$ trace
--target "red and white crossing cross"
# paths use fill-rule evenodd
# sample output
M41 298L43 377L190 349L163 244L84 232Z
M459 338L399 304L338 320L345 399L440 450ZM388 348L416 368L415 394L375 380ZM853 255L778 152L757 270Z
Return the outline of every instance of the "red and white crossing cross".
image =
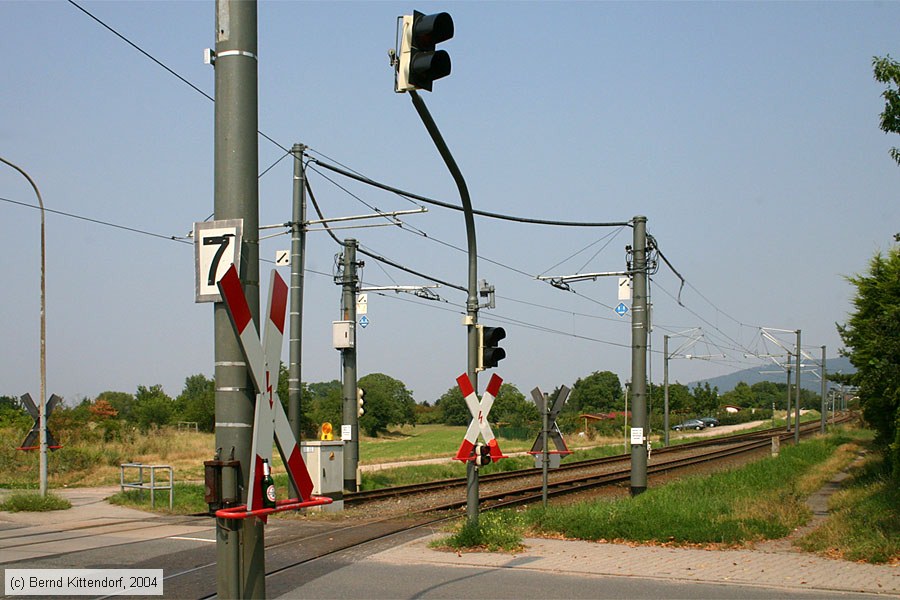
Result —
M249 511L262 509L262 492L258 480L263 468L263 459L271 462L273 439L277 444L291 481L300 494L301 500L306 501L310 499L314 486L301 455L301 450L293 433L277 393L278 373L283 338L288 289L283 279L273 269L270 282L264 345L260 341L236 268L233 264L217 284L237 333L257 393L252 441L255 457L250 466L249 483L247 507Z
M467 461L474 459L473 453L479 433L489 447L492 461L507 457L502 453L492 431L487 418L494 401L499 392L503 379L494 373L480 402L467 373L457 378L457 383L472 417L463 441L455 458L456 460Z

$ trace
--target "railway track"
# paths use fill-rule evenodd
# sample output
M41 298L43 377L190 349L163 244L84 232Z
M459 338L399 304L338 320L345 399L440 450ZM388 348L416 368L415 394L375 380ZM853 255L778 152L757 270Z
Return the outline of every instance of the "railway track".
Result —
M666 456L697 452L700 448L730 446L747 441L764 440L763 446L770 443L771 438L777 436L783 442L792 440L793 433L781 427L722 437L710 438L658 449L652 451L652 458L664 457L664 462L648 468L648 474L654 472L653 468L659 467L663 470L673 470L677 461L667 468L662 468L667 462ZM466 478L453 478L416 484L412 484L344 494L345 505L356 506L382 500L401 500L406 497L437 491L448 493L455 489L464 489L467 484ZM612 456L565 463L552 471L554 478L559 478L570 472L590 471L594 469L612 469L614 465L630 463L631 458L630 453ZM480 475L480 485L488 485L499 482L538 477L542 475L540 467ZM803 437L819 431L819 422L801 424L800 432ZM693 464L715 460L715 452L711 452L708 459ZM751 452L758 449L762 446L747 447L743 452Z

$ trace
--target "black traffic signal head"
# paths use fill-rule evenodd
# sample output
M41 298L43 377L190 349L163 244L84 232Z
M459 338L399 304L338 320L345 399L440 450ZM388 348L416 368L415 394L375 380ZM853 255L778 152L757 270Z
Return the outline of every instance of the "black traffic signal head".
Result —
M449 54L443 50L436 50L436 45L453 37L454 29L452 17L445 12L428 15L415 11L412 15L403 15L399 61L396 85L396 91L401 92L417 89L432 90L433 81L448 76L451 71L451 62Z
M477 443L475 450L475 460L476 466L486 466L492 462L492 458L489 446L481 443Z
M478 368L481 370L497 367L499 361L506 358L506 351L498 346L499 342L506 337L505 329L501 327L487 327L479 325L478 327L480 341L479 348L479 355Z

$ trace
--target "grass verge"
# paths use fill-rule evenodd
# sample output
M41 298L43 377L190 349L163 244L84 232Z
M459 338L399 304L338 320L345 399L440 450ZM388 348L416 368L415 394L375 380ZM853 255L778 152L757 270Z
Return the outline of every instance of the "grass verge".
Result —
M169 510L169 497L168 490L156 490L155 495L155 508L151 508L151 496L149 490L127 490L111 496L108 500L111 504L164 514L189 514L204 513L208 511L208 506L204 499L204 488L203 484L181 483L176 482L173 491L173 509Z
M823 469L815 476L809 476L816 466L828 460L839 448L850 441L845 435L831 435L784 448L778 458L767 458L735 470L683 479L659 488L653 488L635 498L585 503L545 510L533 509L526 513L526 521L537 532L587 540L626 540L678 545L721 545L736 546L756 541L784 537L812 516L805 504L806 497L831 477ZM853 456L850 445L840 452L844 461L832 465L832 472L849 463Z
M782 449L780 457L763 459L741 468L705 476L690 477L658 488L653 488L634 498L592 501L545 509L538 507L522 511L502 511L506 516L490 517L505 525L499 534L501 540L528 535L543 535L597 541L627 541L676 546L744 546L753 542L784 537L811 517L805 499L854 460L862 445L871 439L871 434L842 431ZM857 485L835 496L836 506L853 505L847 517L835 521L834 531L826 538L809 537L806 548L838 547L838 538L851 539L850 529L861 541L855 545L860 551L844 550L830 554L854 560L875 562L896 561L900 544L900 520L897 515L900 493L873 466ZM449 548L472 547L480 550L502 545L492 538L490 524L475 532L464 526L451 537L438 543Z
M57 510L63 510L71 508L71 504L69 500L51 493L44 496L37 492L22 492L18 493L13 493L0 503L0 511L15 512L43 512Z
M842 490L834 494L829 501L830 516L824 524L794 543L800 548L835 558L876 563L900 564L900 483L890 477L882 456L870 454L863 463L850 471L851 479L845 482Z

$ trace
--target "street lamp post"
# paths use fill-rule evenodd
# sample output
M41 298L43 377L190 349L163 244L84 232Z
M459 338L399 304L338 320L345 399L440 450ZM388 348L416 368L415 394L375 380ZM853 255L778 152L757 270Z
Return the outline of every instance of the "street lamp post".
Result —
M41 195L35 182L24 170L0 156L0 161L15 169L25 177L34 190L38 199L41 215L41 232L40 249L41 253L40 312L40 389L39 412L39 428L40 460L39 489L41 496L47 496L47 454L48 450L47 439L46 406L46 286L45 282L46 258L45 212Z

